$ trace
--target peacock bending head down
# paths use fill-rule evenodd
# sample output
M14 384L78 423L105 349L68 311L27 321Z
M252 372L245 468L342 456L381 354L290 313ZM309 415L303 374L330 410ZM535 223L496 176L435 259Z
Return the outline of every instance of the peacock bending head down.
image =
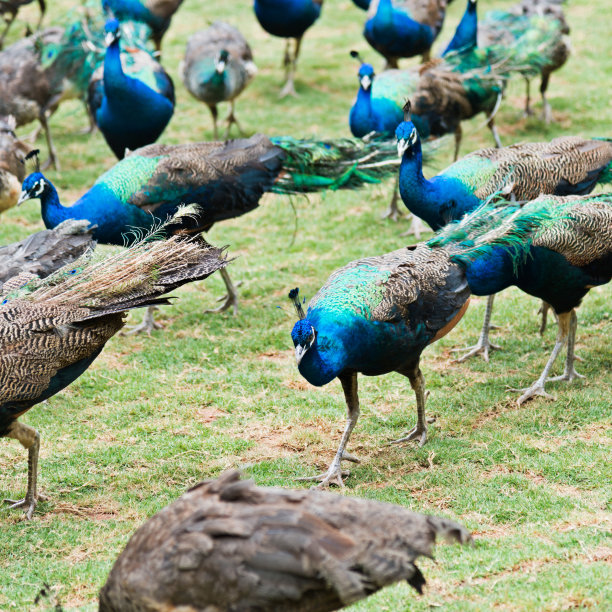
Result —
M296 361L298 366L307 352L313 345L316 339L316 330L308 319L304 318L296 322L291 333L291 336L294 344Z

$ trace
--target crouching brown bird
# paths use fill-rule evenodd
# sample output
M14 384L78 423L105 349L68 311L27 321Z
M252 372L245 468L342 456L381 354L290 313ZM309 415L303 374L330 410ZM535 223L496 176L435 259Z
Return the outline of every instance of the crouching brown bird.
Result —
M239 471L229 471L216 480L202 482L153 517L135 533L116 562L100 594L100 612L136 612L170 610L233 611L322 612L341 608L366 597L387 585L404 579L420 593L426 581L415 562L419 556L430 556L437 534L462 543L470 541L470 535L463 527L449 520L414 513L402 507L370 500L345 497L327 492L255 487L252 481L240 480Z
M212 247L202 240L173 237L166 241L152 240L151 235L127 250L98 263L72 263L43 280L32 280L22 287L12 280L4 284L0 302L0 437L16 438L28 451L28 486L25 498L12 503L12 507L24 507L27 519L31 518L37 503L37 467L39 451L39 433L32 427L19 422L17 418L33 406L58 393L82 374L100 353L107 341L123 327L125 312L131 308L170 303L163 295L188 282L204 279L227 264L221 249Z

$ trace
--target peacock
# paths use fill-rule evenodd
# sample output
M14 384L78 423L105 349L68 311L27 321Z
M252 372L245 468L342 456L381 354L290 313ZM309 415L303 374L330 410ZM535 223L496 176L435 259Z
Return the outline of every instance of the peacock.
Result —
M532 62L526 61L523 69L518 71L526 80L525 116L531 115L530 96L530 81L536 73L541 75L540 91L543 104L542 118L548 123L552 120L552 112L546 94L551 74L565 64L571 52L569 37L570 30L560 4L551 0L525 0L506 11L490 11L478 28L478 41L480 46L485 47L494 45L498 48L511 47L517 49L526 56L534 55L539 58L538 65L534 67Z
M228 138L232 122L242 131L234 113L235 99L249 83L257 71L251 49L239 30L222 21L215 21L208 29L194 33L189 39L181 69L181 76L188 91L196 98L206 103L210 109L213 118L214 138L218 141L217 116L217 104L224 101L230 101L230 112L227 118L227 129L225 137Z
M450 53L464 53L473 49L477 44L478 23L477 14L477 0L467 0L467 4L466 9L454 33L453 37L444 50L441 55L443 57Z
M183 0L102 0L102 6L103 10L110 13L121 22L140 22L146 24L151 32L151 37L158 52L161 48L161 43L163 36L169 27L171 22L171 18L181 5Z
M126 149L133 150L156 141L169 123L174 111L175 98L173 82L161 65L148 52L138 49L122 54L119 43L121 34L119 21L111 19L106 22L105 28L108 47L105 55L103 69L94 72L89 86L88 99L90 110L107 143L118 159L123 159ZM123 68L122 57L126 64Z
M395 147L353 139L318 141L298 140L288 137L267 138L261 134L249 138L230 141L176 145L150 145L132 152L99 178L92 187L71 207L62 206L57 192L50 180L38 171L31 173L23 182L20 202L33 198L40 199L42 216L46 227L51 228L67 218L86 219L95 225L94 236L100 243L122 245L130 241L130 231L134 228L147 230L174 213L182 202L194 202L201 206L195 217L181 217L181 223L167 227L169 233L207 231L216 222L237 217L256 208L263 193L269 191L282 194L302 193L341 188L354 189L366 184L375 183L397 171L392 157ZM221 270L229 294L219 310L237 309L237 296L227 273ZM149 316L142 328L150 332L153 324Z
M451 260L464 268L470 289L474 295L491 295L513 284L525 292L543 300L553 308L558 320L558 332L554 348L540 377L528 388L520 390L519 405L531 398L539 396L554 399L544 388L548 380L570 381L582 377L574 369L575 356L574 352L577 323L576 309L590 288L608 283L612 277L612 193L602 195L564 196L544 195L521 206L498 206L487 204L462 220L447 227L428 244L434 248L445 248L451 250ZM554 378L547 378L563 345L567 345L567 356L563 374ZM492 229L482 232L483 221ZM513 237L512 244L508 247L508 236Z
M323 0L254 0L254 9L256 17L263 29L271 35L287 39L283 63L285 70L286 82L280 93L280 98L290 95L296 96L294 80L298 57L302 39L307 29L311 27L320 16ZM290 39L295 39L293 53L290 52Z
M0 116L0 213L10 208L16 204L19 196L21 183L25 177L25 168L23 160L31 148L20 140L15 134L16 122L14 116L10 115L5 117Z
M400 506L325 492L256 487L251 480L240 480L240 472L234 470L223 473L218 479L201 482L147 521L132 537L116 561L100 594L100 612L150 612L162 610L235 610L322 612L342 608L367 597L385 586L404 579L420 594L426 581L416 563L419 556L430 557L437 535L464 544L471 542L471 536L465 528L447 519L418 514Z
M412 213L427 222L432 229L437 230L473 211L487 199L494 196L514 200L531 200L542 194L567 195L589 193L597 184L612 183L612 139L587 139L575 136L560 137L548 142L524 143L501 148L482 149L469 154L428 180L423 175L419 132L410 119L410 105L406 104L406 120L396 130L398 152L402 159L399 176L400 194L405 205ZM489 351L496 347L490 343L488 335L493 305L493 295L488 302L482 331L478 342L460 360L479 354L488 362Z
M371 0L363 33L368 43L386 59L386 68L398 68L398 59L422 55L423 63L429 60L431 47L442 27L444 20L447 2L442 0Z
M5 28L0 36L0 50L2 50L5 38L21 7L33 2L33 0L0 0L0 14L5 22ZM37 0L40 10L40 17L38 23L37 28L39 30L46 10L46 5L45 0Z
M202 240L173 237L166 241L153 239L150 235L128 249L97 263L75 262L42 280L33 280L22 287L10 281L4 284L4 293L0 300L0 437L16 438L28 451L28 486L24 499L12 503L12 507L24 507L27 520L31 518L37 503L37 469L40 437L35 429L18 421L18 417L35 405L56 394L80 376L100 353L107 341L124 326L124 313L132 308L169 303L165 294L188 282L204 279L227 264L221 250L210 246Z
M21 274L34 275L40 278L45 278L60 268L73 262L86 252L95 248L96 243L93 239L88 221L78 220L66 220L53 229L40 231L33 234L21 241L0 247L0 293L3 293L3 287L4 283Z

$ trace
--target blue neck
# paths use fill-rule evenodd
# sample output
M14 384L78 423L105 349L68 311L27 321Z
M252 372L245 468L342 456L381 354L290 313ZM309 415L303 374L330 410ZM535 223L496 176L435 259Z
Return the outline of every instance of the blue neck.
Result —
M335 350L330 350L329 346L325 347L320 346L318 338L313 345L305 354L300 363L298 368L303 377L315 386L322 386L330 382L339 375L345 367L345 358L344 351L335 346Z
M372 113L371 87L366 91L360 85L355 104L351 109L349 117L349 123L352 134L360 139L375 129L373 124Z
M442 175L435 176L430 180L425 179L422 169L422 153L420 139L413 146L404 152L400 167L399 186L400 194L405 205L411 212L425 221L436 231L451 221L457 220L473 210L481 203L477 197L457 179Z
M117 91L124 91L129 85L130 78L125 75L121 64L120 49L118 38L109 45L106 51L104 61L104 89L106 97L113 99Z
M468 0L468 4L463 16L455 32L453 37L447 47L442 54L442 57L451 52L461 50L466 51L477 46L477 16L476 3Z
M514 265L510 254L508 248L500 247L492 247L490 251L484 255L480 256L476 260L463 265L466 269L466 276L471 292L476 295L491 295L500 291L515 283Z

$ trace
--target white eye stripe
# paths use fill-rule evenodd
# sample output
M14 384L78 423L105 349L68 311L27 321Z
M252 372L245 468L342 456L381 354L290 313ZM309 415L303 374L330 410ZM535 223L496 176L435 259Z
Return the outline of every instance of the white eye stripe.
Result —
M36 190L34 193L35 196L39 196L43 191L45 186L45 181L41 178L36 184Z

